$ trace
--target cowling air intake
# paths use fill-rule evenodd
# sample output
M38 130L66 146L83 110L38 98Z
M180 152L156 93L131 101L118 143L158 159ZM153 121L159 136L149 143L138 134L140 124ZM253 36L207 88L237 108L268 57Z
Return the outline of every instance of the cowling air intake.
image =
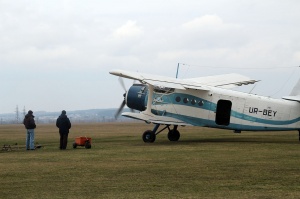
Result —
M126 95L126 104L129 108L137 110L142 111L146 110L147 102L148 90L148 86L143 84L133 84L129 89Z

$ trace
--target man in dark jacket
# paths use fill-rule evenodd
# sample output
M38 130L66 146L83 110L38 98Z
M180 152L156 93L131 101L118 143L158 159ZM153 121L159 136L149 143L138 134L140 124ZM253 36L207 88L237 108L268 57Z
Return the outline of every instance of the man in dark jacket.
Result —
M61 114L58 118L56 122L56 126L59 128L60 140L60 149L62 150L66 149L68 140L69 129L71 128L71 124L69 119L66 114L66 112L64 109Z
M28 112L28 114L26 114L24 119L23 121L23 125L24 123L26 130L27 128L26 145L26 150L33 150L35 149L34 142L34 130L36 127L36 125L34 119L33 113L30 109Z

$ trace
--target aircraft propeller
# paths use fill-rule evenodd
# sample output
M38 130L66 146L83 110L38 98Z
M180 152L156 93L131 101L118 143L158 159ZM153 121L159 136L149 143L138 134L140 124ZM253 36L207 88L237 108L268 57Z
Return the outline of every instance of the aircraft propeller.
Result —
M124 81L122 77L120 77L118 78L119 82L124 90L126 94L127 91Z
M125 86L125 84L123 78L119 77L118 79L120 84L122 85L120 86L124 89L125 93L123 94L124 98L120 106L115 115L115 119L117 119L123 110L126 104L126 98L127 90Z

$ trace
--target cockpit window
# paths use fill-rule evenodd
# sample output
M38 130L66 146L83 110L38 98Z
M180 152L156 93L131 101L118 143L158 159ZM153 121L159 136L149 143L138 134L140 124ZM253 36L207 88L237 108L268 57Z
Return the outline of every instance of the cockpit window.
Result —
M163 87L155 86L154 88L154 92L158 93L162 93L166 94L173 93L175 89L173 88Z

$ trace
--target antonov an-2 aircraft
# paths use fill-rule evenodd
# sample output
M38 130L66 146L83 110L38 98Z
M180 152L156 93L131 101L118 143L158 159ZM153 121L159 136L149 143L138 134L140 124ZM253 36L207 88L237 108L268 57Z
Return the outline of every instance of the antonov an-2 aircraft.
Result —
M180 137L178 126L184 126L188 125L226 129L230 129L237 133L244 131L285 131L298 130L300 139L300 89L292 90L292 95L281 99L276 99L230 90L231 88L244 85L253 84L257 81L238 74L231 74L211 76L188 79L180 79L120 70L112 70L110 74L139 81L139 84L134 83L124 94L124 100L115 117L119 115L126 104L129 108L140 111L139 113L131 112L122 113L122 116L136 119L155 124L153 130L148 130L143 133L143 142L154 142L157 134L168 128L168 139L171 141L178 141ZM158 131L160 125L166 125L163 129Z

